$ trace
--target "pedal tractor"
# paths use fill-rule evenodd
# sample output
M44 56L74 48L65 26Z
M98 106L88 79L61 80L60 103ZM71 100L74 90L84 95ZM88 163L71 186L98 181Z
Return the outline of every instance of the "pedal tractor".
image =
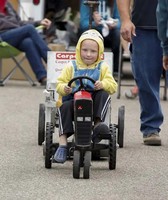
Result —
M83 84L82 79L87 79L93 82L93 83L96 82L92 79L88 77L76 77L71 80L68 85L71 86L71 85L74 81L79 80L80 82L80 86L79 91L74 94L74 123L75 129L74 138L74 142L73 163L73 177L75 178L79 178L80 174L80 168L82 165L83 169L83 177L85 178L89 178L89 174L91 163L91 141L92 131L93 111L93 102L91 96L91 94L87 91L85 89Z
M73 142L68 144L69 148L69 156L73 156L73 177L78 179L80 176L80 169L83 168L83 179L89 179L90 175L90 171L91 161L94 154L101 156L99 154L102 149L107 151L109 169L112 170L116 168L116 160L117 144L117 140L120 147L123 147L124 117L124 108L123 106L119 108L119 112L118 125L114 124L111 124L111 106L109 105L110 112L107 112L108 123L109 127L109 133L102 133L97 136L103 141L107 141L103 144L102 143L96 144L92 143L91 138L92 138L93 120L93 102L89 90L86 89L83 83L83 79L87 79L95 83L95 81L89 77L85 76L80 76L72 79L68 84L70 87L73 82L77 80L80 82L80 86L78 90L74 95L74 131ZM53 120L53 115L57 116L56 111L53 107L47 108L46 109L44 105L40 104L39 117L39 121L38 144L41 145L44 141L43 153L45 157L45 167L50 169L53 162L53 156L58 146L58 144L53 143L53 135L55 126L58 127L58 124ZM49 122L45 122L45 115L51 121ZM47 113L45 113L49 111L50 113L50 118ZM51 101L48 105L52 105ZM117 128L118 130L118 137L117 134ZM53 95L47 95L50 97Z

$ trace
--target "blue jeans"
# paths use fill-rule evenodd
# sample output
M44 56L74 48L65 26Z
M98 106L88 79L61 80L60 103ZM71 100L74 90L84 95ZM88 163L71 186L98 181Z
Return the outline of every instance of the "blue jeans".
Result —
M41 78L46 77L47 73L42 61L42 58L46 63L47 61L47 51L49 51L49 49L46 44L45 42L38 33L33 25L29 24L13 29L0 33L0 37L1 37L3 41L5 41L11 45L24 52L25 52L27 58L32 68L32 69L36 76L37 80L38 80L43 79Z
M140 117L141 121L141 125L140 129L144 136L154 132L160 132L160 127L163 122L163 116L160 103L160 82L162 71L162 51L159 40L157 36L157 30L152 30L136 29L136 37L133 38L132 47L132 68L134 77L136 82L139 89L139 100L141 108L141 113Z

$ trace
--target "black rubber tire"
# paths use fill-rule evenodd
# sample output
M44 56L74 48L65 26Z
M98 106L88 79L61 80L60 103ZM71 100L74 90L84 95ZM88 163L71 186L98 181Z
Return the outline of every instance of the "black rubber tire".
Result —
M125 108L126 107L122 106L120 108L119 106L118 113L118 134L117 141L119 145L120 148L123 148L124 144L124 126L125 112Z
M40 104L39 107L39 117L38 121L39 119L38 124L38 145L39 145L41 146L44 141L45 137L45 106L44 104Z
M116 169L116 156L117 152L116 137L116 127L111 124L110 125L110 129L111 139L109 141L109 169L112 170Z
M80 151L78 150L74 150L73 159L73 178L78 179L80 178L80 165L81 161L80 156Z
M46 124L46 132L45 147L45 168L49 169L50 167L51 169L52 162L52 158L53 150L52 146L53 142L53 129L54 131L53 126L53 124L48 122Z
M89 179L90 175L90 171L91 161L91 151L86 151L85 153L84 160L83 175L84 180L85 179Z

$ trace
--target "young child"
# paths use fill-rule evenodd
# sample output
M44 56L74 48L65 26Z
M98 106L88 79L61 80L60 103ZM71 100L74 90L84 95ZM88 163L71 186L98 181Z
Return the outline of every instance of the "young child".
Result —
M96 141L96 135L101 132L105 132L108 131L108 126L102 121L104 121L108 105L110 98L109 94L113 94L117 88L117 84L113 77L109 67L102 59L104 51L104 45L102 36L97 30L91 29L83 33L79 39L76 48L76 62L70 62L63 70L61 74L58 78L56 85L56 90L62 97L63 103L58 110L59 114L59 146L54 156L55 161L59 163L64 163L67 158L67 137L71 136L74 132L72 123L74 114L73 107L73 97L71 93L77 90L77 83L69 88L68 83L74 77L83 75L88 76L95 80L94 86L90 81L85 81L86 87L93 89L92 95L93 103L93 112L94 128L93 132L92 141L96 142L100 142L98 140Z
M168 0L158 0L157 13L157 20L158 34L160 41L161 39L161 44L163 51L163 68L166 70L168 70Z

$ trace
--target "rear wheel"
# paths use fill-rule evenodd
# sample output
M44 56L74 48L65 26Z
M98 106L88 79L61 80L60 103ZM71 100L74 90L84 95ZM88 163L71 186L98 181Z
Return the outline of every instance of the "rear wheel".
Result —
M45 133L45 106L44 104L40 104L39 107L39 114L38 129L38 145L42 145L43 141L44 143Z
M73 161L73 178L79 179L80 175L80 162L81 164L80 155L80 151L78 150L74 150Z
M109 141L109 168L110 170L114 170L116 167L116 155L117 151L116 140L116 127L111 124L110 125L110 131L111 137Z
M47 121L46 128L46 133L45 148L45 168L51 168L52 156L53 149L52 147L53 141L52 143L53 133L54 128L53 130L53 124L48 122Z
M124 122L125 112L125 108L126 107L123 106L119 107L118 114L118 138L117 138L119 146L121 149L124 145Z

